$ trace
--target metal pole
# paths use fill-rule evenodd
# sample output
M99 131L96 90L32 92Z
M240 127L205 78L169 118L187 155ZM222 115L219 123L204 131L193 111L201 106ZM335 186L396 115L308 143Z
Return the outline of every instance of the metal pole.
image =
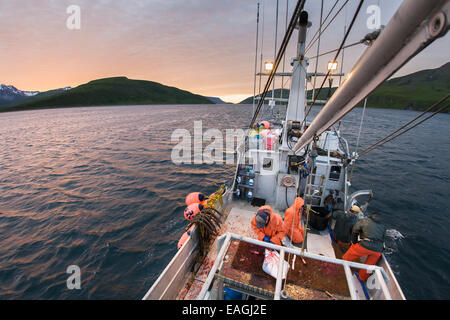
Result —
M392 300L392 298L386 285L385 281L382 280L384 280L381 273L380 274L380 270L375 270L375 276L377 280L378 283L380 284L382 292L383 292L386 300Z
M345 46L342 50L341 64L341 68L339 78L339 86L341 85L342 79L343 70L344 60ZM344 26L344 36L346 33L346 26Z
M260 62L259 79L259 90L258 88L259 95L261 94L261 90L262 74L263 57L264 39L264 34L265 16L265 6L263 1L262 25L262 29L261 46Z
M282 88L281 86L280 102L280 106L279 119L281 119L282 111L282 103L284 87L284 77L285 69L286 57L286 53L283 58L283 75L281 78ZM288 24L288 20L289 4L289 0L286 0L286 8L285 27L285 32L287 32Z
M374 265L370 265L338 259L310 253L306 252L302 253L299 249L290 248L277 245L242 236L234 234L228 233L224 235L224 237L230 235L232 239L242 241L264 247L269 249L280 250L284 249L286 253L291 253L295 255L302 256L312 259L335 264L342 265L346 264L350 267L355 268L369 270L369 271L380 270L383 275L383 278L387 281L389 281L389 278L383 269L384 268Z
M321 11L320 16L319 33L316 58L316 62L314 78L313 89L312 96L312 100L314 100L316 84L318 68L319 56L321 36L321 31L323 20L323 0L321 0Z
M275 38L274 57L274 63L277 57L277 45L278 27L279 9L279 0L277 0L276 7L276 21L275 34ZM274 103L274 99L275 83L275 79L277 78L274 78L273 81L272 100L273 102L271 103Z
M228 249L231 239L232 235L228 233L229 234L226 234L225 240L220 250L217 255L216 259L212 268L210 270L215 272L210 272L203 286L201 291L197 297L197 300L203 300L215 276L216 272L218 269Z
M344 269L348 285L352 301L353 300L358 300L358 296L357 298L356 293L355 287L353 281L353 279L350 268L348 264L344 264Z
M300 250L281 246L242 236L230 233L226 233L218 238L218 243L222 243L216 259L204 284L201 291L197 297L197 300L203 300L205 297L216 275L217 270L221 267L224 257L228 249L232 239L242 241L264 247L265 248L276 250L280 250L280 253L283 252L283 261L285 252L320 261L341 265L348 268L347 272L348 274L349 267L360 269L364 269L368 271L378 271L381 276L378 280L382 286L383 290L383 282L386 289L387 287L384 283L390 281L388 276L383 268L375 265L370 265L337 259L315 254L304 252L302 253ZM350 275L346 274L350 289L351 287L351 272ZM281 281L280 283L280 293L281 291ZM384 296L388 298L390 296L386 295ZM277 279L281 277L277 277Z
M283 275L285 250L283 249L280 250L279 259L280 257L279 263L277 276L275 289L274 300L280 300L281 290L282 283L282 279Z
M258 1L257 8L257 22L256 41L255 61L255 67L254 82L254 86L253 105L252 114L254 114L255 110L255 106L256 90L257 68L258 56L258 52L259 32L259 14L260 4Z

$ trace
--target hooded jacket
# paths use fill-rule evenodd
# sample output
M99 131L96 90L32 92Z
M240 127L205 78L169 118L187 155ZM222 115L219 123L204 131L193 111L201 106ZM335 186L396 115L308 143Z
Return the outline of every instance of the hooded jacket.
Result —
M295 200L293 205L285 211L284 220L284 233L295 243L303 243L304 231L300 223L302 216L302 208L304 204L304 200L298 196ZM291 236L292 233L292 238Z
M284 237L284 225L282 217L278 214L273 212L272 208L269 206L262 206L259 210L263 209L267 209L270 213L270 217L267 225L263 228L257 228L256 223L256 215L252 218L251 225L252 229L255 233L261 242L265 236L269 236L272 242L277 245L281 245L281 242Z
M355 225L359 219L358 214L350 213L346 213L343 211L336 211L332 214L336 222L332 231L333 237L336 241L340 241L344 243L351 243L352 237L352 230Z
M361 241L358 243L364 248L372 251L379 252L383 252L385 239L386 239L386 229L379 219L378 214L373 214L366 218L362 219L357 222L354 226L352 230L352 234L358 233L360 237Z

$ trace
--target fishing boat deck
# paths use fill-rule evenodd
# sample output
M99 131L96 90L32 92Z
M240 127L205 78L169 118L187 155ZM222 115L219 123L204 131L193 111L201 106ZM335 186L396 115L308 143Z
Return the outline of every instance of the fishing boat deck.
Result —
M284 285L286 291L291 299L311 300L350 299L349 289L343 267L335 264L305 258L306 265L293 255L287 255L287 260L291 267ZM275 289L276 280L262 270L265 249L263 247L233 239L225 256L222 275L227 281L227 286L234 288L246 288L253 292L259 291L265 293L260 297L273 297ZM219 232L219 236L227 233L231 233L256 239L256 236L251 228L251 221L257 209L244 202L233 202L231 208L226 208L225 212L229 212L224 224ZM192 281L188 281L177 297L177 299L193 300L197 298L217 257L217 237ZM309 233L306 242L306 251L317 254L335 258L336 254L329 237L328 233ZM359 284L355 277L355 285L357 288ZM359 286L360 295L365 296Z
M254 238L257 238L250 226L254 213L254 208L245 203L239 203L239 206L235 206L224 209L225 214L229 210L230 210L224 224L219 232L218 236L222 235L228 232ZM217 256L217 236L210 248L210 250L207 255L191 283L187 283L185 287L178 296L177 299L182 299L191 300L196 299L212 267Z

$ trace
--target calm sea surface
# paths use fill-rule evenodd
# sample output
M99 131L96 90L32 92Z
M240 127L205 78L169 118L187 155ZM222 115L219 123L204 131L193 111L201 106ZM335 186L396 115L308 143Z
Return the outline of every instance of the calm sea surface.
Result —
M183 216L185 195L192 191L212 192L232 175L234 167L222 164L204 165L174 165L171 160L171 151L176 142L170 142L173 130L183 128L193 133L194 120L203 120L203 130L210 128L226 129L245 128L251 115L251 106L225 105L206 106L146 106L58 109L0 114L0 299L141 299L176 252L176 245L187 224ZM450 247L448 234L450 223L449 197L450 183L450 115L439 115L414 130L361 159L357 164L353 179L353 189L373 189L375 197L369 209L383 212L385 223L394 239L389 241L388 259L408 299L450 299ZM361 140L361 148L367 147L416 115L413 111L367 109ZM353 151L362 110L357 108L345 118L341 127ZM77 264L81 269L81 290L68 290L66 268Z

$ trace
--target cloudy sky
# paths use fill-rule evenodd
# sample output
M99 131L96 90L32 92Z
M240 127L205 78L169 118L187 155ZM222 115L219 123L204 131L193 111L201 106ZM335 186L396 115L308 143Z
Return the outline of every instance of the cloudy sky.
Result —
M22 90L46 90L68 86L74 87L94 79L116 76L126 76L132 79L151 80L207 96L218 96L227 101L237 102L253 93L253 79L256 33L256 3L261 2L261 21L264 16L264 44L260 38L259 47L264 46L264 60L273 60L275 40L275 0L51 0L0 0L0 83L13 85ZM406 74L423 69L438 67L449 61L450 44L448 38L439 40L406 65L396 76ZM366 12L368 5L378 5L381 9L381 23L386 24L400 5L401 0L367 0L347 42L355 42L371 31L367 27L367 20L370 15ZM322 38L321 52L337 48L344 33L344 26L349 24L359 1L351 0ZM308 38L312 37L318 26L320 11L320 0L308 0L305 9L309 11L312 24ZM287 2L290 16L295 5L296 0L279 0L279 45L284 33ZM71 4L81 8L81 25L79 30L67 29L67 9ZM363 45L345 51L344 72L349 70L364 50ZM325 16L336 0L325 0ZM322 71L331 55L322 58L318 65ZM288 51L288 62L294 51L293 42ZM316 47L312 47L308 55L315 55ZM340 0L337 8L346 1ZM314 62L309 69L314 70Z

